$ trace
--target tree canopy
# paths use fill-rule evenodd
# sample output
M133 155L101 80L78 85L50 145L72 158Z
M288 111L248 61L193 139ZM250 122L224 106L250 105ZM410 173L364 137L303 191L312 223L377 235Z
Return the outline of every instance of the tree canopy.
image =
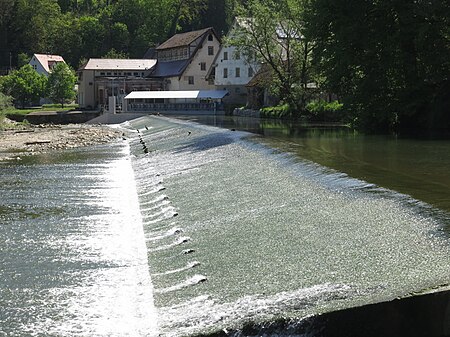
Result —
M450 5L449 1L357 0L315 0L310 2L306 19L309 35L315 42L314 59L324 78L326 87L340 97L347 109L351 111L354 124L365 130L377 132L382 131L450 127L449 104L450 90Z
M241 24L237 26L236 32L232 34L227 42L236 46L249 60L255 57L258 61L269 66L272 74L271 83L271 91L282 101L288 103L292 111L297 115L304 110L308 99L307 84L312 81L311 60L312 43L303 34L303 25L300 14L304 11L302 1L251 0L238 9Z
M53 68L48 78L47 89L47 95L53 102L61 104L62 109L65 103L70 103L75 97L75 89L76 77L72 69L68 65L63 62L58 62Z
M104 56L113 49L118 53L133 58L141 58L149 47L157 45L176 33L213 26L219 34L227 32L235 5L235 0L76 0L0 0L0 62L0 66L9 66L11 55L13 65L17 65L17 57L21 52L30 55L37 53L61 54L72 67L77 67L81 59Z
M426 128L450 130L450 5L449 1L359 0L90 0L0 0L0 67L20 66L28 56L37 53L60 54L74 69L87 58L107 56L141 58L149 47L154 47L174 34L212 26L220 35L226 34L235 16L250 18L247 27L231 39L239 48L269 67L273 75L270 87L273 93L297 112L304 110L313 92L308 86L313 81L323 93L338 97L346 112L346 121L365 131L380 132ZM18 92L14 97L25 105L31 98L18 98Z
M33 66L26 64L18 70L13 71L10 75L4 76L0 82L0 89L4 94L12 96L15 102L23 107L27 105L32 104L37 101L40 97L44 97L46 91L47 79L46 75L40 75L31 67Z

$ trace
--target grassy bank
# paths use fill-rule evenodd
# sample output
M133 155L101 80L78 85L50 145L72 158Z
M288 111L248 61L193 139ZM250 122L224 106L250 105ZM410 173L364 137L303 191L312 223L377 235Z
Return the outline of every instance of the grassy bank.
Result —
M15 128L22 128L28 125L26 121L19 123L16 122L12 123L6 118L8 114L21 115L26 115L33 112L40 112L69 111L78 108L78 105L74 104L68 105L62 109L60 104L46 104L45 105L36 107L32 107L21 109L10 107L4 109L0 109L0 130L10 129Z

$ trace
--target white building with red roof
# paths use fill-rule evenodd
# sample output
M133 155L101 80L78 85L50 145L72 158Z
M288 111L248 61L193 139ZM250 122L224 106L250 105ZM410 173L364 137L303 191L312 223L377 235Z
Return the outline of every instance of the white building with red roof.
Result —
M48 76L52 69L56 64L62 62L66 63L65 62L62 56L57 55L45 54L34 54L31 59L29 63L33 68L35 70L40 74L45 74L43 75Z

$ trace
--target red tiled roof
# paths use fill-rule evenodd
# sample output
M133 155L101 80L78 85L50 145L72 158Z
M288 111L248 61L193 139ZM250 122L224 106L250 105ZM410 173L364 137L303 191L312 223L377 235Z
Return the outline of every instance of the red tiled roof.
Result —
M50 68L54 63L61 62L65 62L63 58L64 57L58 56L60 55L40 54L34 54L33 57L34 57L40 62L44 69L48 72L50 72L51 69Z

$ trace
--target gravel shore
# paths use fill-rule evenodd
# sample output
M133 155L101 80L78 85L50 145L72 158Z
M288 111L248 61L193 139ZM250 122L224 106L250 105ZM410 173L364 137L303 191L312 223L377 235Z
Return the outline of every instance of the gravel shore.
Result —
M15 129L0 131L0 161L5 160L16 159L22 156L37 154L51 151L92 145L106 143L117 139L121 137L122 131L105 126L98 125L76 124L70 124L68 125L38 125L20 129Z

